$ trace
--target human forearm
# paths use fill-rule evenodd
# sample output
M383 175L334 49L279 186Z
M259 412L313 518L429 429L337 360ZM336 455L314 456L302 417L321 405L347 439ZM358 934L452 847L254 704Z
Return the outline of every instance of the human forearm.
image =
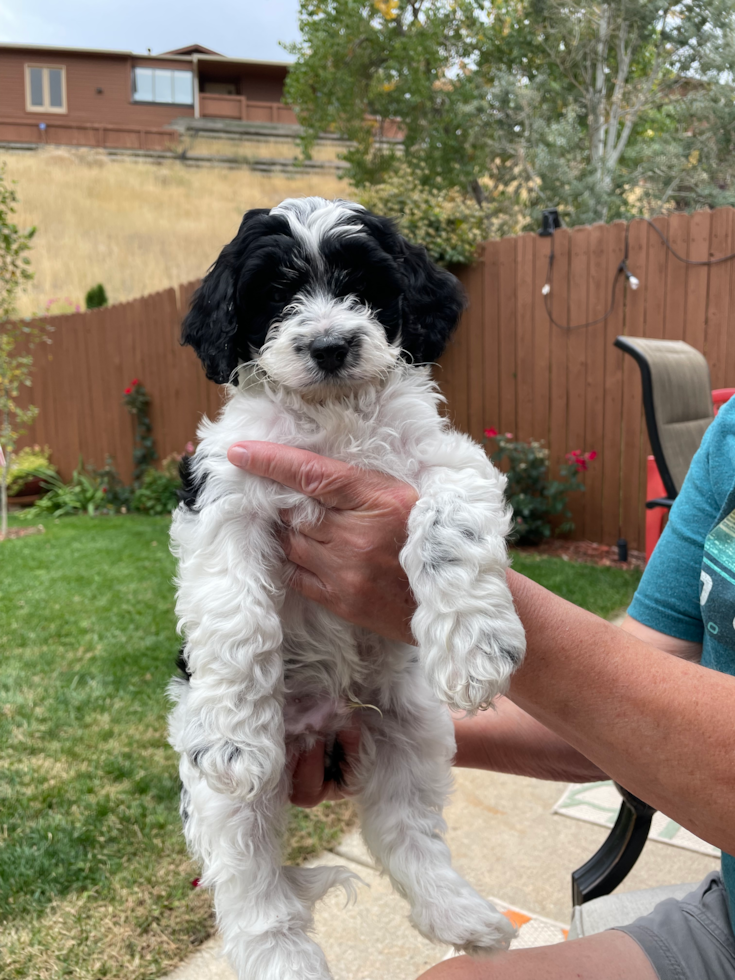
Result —
M501 698L495 703L494 708L470 717L455 714L454 721L457 749L455 766L516 774L549 780L579 782L608 778L599 768L563 739L528 714L507 698Z
M735 706L735 679L663 653L554 595L512 571L509 580L518 612L527 630L527 659L512 680L510 695L514 702L575 747L618 782L701 837L731 853L735 848L735 829L731 816L735 809L735 726L731 723Z

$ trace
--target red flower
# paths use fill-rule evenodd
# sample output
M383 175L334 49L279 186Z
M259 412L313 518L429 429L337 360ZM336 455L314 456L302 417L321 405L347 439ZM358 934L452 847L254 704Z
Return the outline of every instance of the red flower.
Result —
M571 452L571 456L577 458L575 457L579 457L583 455L581 450L575 450Z
M579 470L586 471L588 468L587 463L584 458L576 458L576 464Z
M195 888L199 887L200 883L200 879L201 878L197 877L191 881L191 888Z
M125 389L124 393L125 395L129 395L132 393L132 389L133 388L129 387Z
M498 435L498 431L493 426L484 430L485 437L489 438L493 438Z
M106 487L102 487L102 493L105 494L108 492L108 488Z
M139 383L139 381L136 377L131 383L131 387L137 386Z
M586 456L587 460L592 461L596 459L598 454L596 451L592 451L586 454L588 455Z

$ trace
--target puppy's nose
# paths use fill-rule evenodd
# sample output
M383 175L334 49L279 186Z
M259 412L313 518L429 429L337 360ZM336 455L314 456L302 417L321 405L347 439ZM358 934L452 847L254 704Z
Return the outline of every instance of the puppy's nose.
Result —
M312 358L320 369L327 373L335 373L343 366L349 352L349 346L348 341L331 338L318 338L312 342L309 349Z

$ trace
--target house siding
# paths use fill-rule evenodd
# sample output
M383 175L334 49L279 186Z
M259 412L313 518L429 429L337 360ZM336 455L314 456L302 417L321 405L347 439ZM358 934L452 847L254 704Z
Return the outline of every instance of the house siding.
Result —
M165 150L173 148L178 140L178 133L170 128L176 118L194 117L194 106L135 103L132 98L132 70L137 67L194 71L197 58L200 87L200 116L205 117L294 125L297 121L294 111L282 102L284 84L289 67L275 63L245 63L236 59L190 55L141 56L129 53L6 46L0 44L0 142L41 143L94 146L108 149ZM66 70L66 112L26 111L25 68L26 64L64 66ZM234 84L236 95L221 95L204 91L207 82L226 82Z
M187 58L179 62L135 59L126 56L102 55L33 50L4 50L0 48L0 119L6 122L23 120L32 123L36 129L39 122L54 124L73 123L131 127L138 129L163 129L178 117L193 116L193 106L150 105L133 103L131 74L134 63L148 67L191 68ZM66 66L67 111L64 115L27 112L25 106L25 79L24 66L29 63Z

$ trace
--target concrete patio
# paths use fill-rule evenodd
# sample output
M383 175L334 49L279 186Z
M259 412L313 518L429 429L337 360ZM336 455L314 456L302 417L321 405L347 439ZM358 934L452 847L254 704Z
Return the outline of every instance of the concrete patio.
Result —
M567 785L493 773L457 769L455 797L447 811L448 839L457 868L481 894L567 925L571 915L570 874L597 849L607 834L607 828L552 814L551 810ZM313 863L345 864L361 876L369 887L359 889L356 905L345 908L342 892L334 891L316 909L316 938L324 950L336 980L411 980L450 952L425 941L408 925L406 903L393 893L389 883L375 872L357 831L347 836L335 853L327 853ZM698 880L720 864L717 859L650 840L637 864L619 890L624 891ZM164 980L236 980L233 972L219 954L219 940L213 939Z

